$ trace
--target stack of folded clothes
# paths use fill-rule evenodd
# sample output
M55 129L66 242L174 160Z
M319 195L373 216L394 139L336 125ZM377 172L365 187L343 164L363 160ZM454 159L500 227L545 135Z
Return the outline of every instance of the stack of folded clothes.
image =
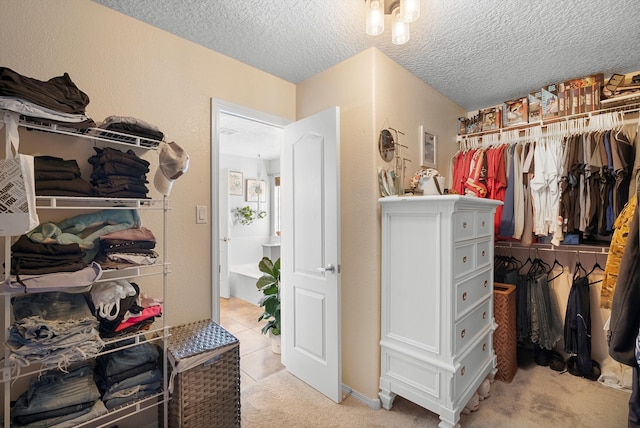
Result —
M89 158L88 161L93 167L93 172L91 175L91 182L100 196L107 197L141 198L146 198L148 192L146 175L149 171L149 162L136 155L132 150L128 150L126 153L109 147L103 148L94 147L97 153Z
M83 259L85 253L78 243L71 243L65 244L34 242L25 235L21 235L17 241L11 246L11 275L43 274L59 272L73 272L87 267L87 263Z
M104 235L100 237L100 251L96 258L103 268L118 268L129 267L133 265L148 265L155 264L158 259L158 255L154 250L156 243L156 239L151 230L144 227L123 230Z
M142 226L136 209L126 210L122 209L114 210L107 209L100 211L78 215L61 221L57 223L49 222L41 224L27 233L30 240L38 243L77 244L86 252L83 259L86 263L93 261L99 250L99 237L106 234L130 228L136 228Z
M73 367L69 368L68 371L52 370L30 380L28 390L24 392L12 406L11 410L12 420L11 427L71 427L105 414L107 410L100 398L100 394L94 380L94 369L89 363L85 362Z
M162 391L162 374L159 368L159 359L160 353L156 345L146 342L138 345L122 349L97 357L96 362L97 385L102 395L102 399L107 409L112 409L160 392ZM118 346L134 345L133 338L126 341L120 341Z
M89 97L75 85L67 73L62 76L52 78L47 81L40 81L36 79L24 76L6 67L0 67L0 109L11 111L19 114L28 121L46 124L56 124L71 128L84 129L95 127L95 122L85 114L85 109L89 102Z
M49 156L34 156L35 185L36 195L41 196L95 196L96 194L91 184L82 178L79 166L75 160L65 160L61 158Z
M100 352L104 344L97 331L98 321L92 313L83 293L47 292L46 293L28 294L13 297L11 301L15 320L10 326L7 344L11 352L9 358L12 364L16 363L20 366L27 366L32 363L41 363L45 369L56 368L64 369L72 363L92 358Z
M141 138L140 145L147 147L156 147L164 138L163 132L156 126L138 118L112 115L106 118L99 126L100 130L96 129L92 130L92 133L100 136L111 137L121 140L125 137L118 134L114 137L114 134L106 131L114 131L118 133L122 133ZM131 143L136 142L132 138Z

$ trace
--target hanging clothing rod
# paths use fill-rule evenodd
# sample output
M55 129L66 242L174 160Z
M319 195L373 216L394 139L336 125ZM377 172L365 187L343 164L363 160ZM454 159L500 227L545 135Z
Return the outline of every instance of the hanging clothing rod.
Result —
M511 249L529 251L533 250L537 251L560 252L582 254L608 255L609 247L591 246L582 244L573 246L565 246L555 247L550 244L532 244L529 246L524 246L520 244L511 242L498 241L495 245L496 249Z

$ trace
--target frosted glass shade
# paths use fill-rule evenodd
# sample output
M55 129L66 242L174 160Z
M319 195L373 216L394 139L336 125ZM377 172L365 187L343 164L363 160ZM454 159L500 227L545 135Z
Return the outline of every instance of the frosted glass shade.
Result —
M384 30L384 0L365 0L366 10L366 33L373 36L381 34Z
M400 14L403 19L406 23L410 23L416 21L420 16L420 0L400 0Z
M410 27L408 23L404 21L400 13L400 8L396 8L392 13L392 43L398 45L404 44L409 41L410 37Z

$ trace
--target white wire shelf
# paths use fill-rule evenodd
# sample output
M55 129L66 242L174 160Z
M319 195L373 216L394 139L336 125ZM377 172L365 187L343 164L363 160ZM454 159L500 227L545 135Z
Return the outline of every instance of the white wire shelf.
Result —
M156 210L169 209L168 200L150 199L118 198L92 197L49 196L36 196L36 209L89 209L104 208L113 209L143 209Z
M71 128L56 124L48 124L32 122L20 119L19 126L29 129L71 136L114 144L126 145L126 146L151 150L155 150L161 141L153 140L105 129L92 127L93 128L81 129Z

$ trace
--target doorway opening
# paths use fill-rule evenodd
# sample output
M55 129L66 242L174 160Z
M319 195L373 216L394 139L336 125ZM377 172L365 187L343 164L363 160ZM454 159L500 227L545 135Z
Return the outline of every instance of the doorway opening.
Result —
M291 121L258 111L214 99L212 103L212 211L215 215L212 227L212 317L243 343L241 371L241 383L244 388L285 367L280 363L280 355L272 353L270 339L261 332L263 322L257 322L262 310L258 305L260 294L255 284L260 275L257 264L265 254L274 260L279 256L279 193L280 155L284 126Z

